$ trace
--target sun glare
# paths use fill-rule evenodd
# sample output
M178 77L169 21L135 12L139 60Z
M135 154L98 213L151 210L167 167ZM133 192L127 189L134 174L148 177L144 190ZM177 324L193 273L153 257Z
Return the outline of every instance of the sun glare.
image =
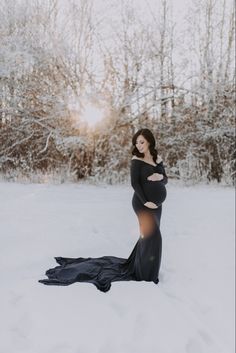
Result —
M96 125L97 123L101 121L104 116L104 111L93 105L89 103L85 103L87 104L84 104L84 108L81 114L81 119L86 122L87 122L90 127L92 127Z

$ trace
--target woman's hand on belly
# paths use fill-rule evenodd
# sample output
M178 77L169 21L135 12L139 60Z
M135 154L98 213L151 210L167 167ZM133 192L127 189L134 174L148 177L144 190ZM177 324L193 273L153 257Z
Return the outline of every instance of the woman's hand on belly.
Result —
M150 201L149 201L144 204L144 205L149 208L154 209L158 208L158 206L154 203Z
M163 174L155 173L154 173L147 177L148 180L153 181L159 181L164 179L164 178Z

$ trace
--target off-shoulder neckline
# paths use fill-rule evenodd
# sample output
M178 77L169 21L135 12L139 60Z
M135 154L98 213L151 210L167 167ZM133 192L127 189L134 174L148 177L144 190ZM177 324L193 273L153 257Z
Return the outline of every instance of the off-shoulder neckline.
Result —
M161 162L156 164L156 165L151 164L143 160L137 158L133 158L130 160L135 160L143 162L151 166L155 167L162 162L161 160Z

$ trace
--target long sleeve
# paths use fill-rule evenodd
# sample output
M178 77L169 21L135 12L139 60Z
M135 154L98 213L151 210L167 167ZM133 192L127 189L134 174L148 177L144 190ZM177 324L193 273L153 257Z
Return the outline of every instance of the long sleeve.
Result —
M158 165L160 172L158 170L158 173L163 174L163 178L164 177L162 181L165 185L168 183L168 176L166 174L164 164L163 166L163 161L161 161Z
M144 204L148 201L146 198L141 185L140 182L140 167L139 163L135 162L134 158L132 161L131 159L130 175L131 173L131 184L134 190L142 203Z

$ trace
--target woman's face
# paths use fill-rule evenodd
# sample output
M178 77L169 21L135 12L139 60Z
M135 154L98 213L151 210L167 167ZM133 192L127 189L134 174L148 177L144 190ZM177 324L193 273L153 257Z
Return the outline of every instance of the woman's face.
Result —
M145 136L139 135L136 140L136 146L138 150L138 151L145 154L149 149L149 142L143 137Z

